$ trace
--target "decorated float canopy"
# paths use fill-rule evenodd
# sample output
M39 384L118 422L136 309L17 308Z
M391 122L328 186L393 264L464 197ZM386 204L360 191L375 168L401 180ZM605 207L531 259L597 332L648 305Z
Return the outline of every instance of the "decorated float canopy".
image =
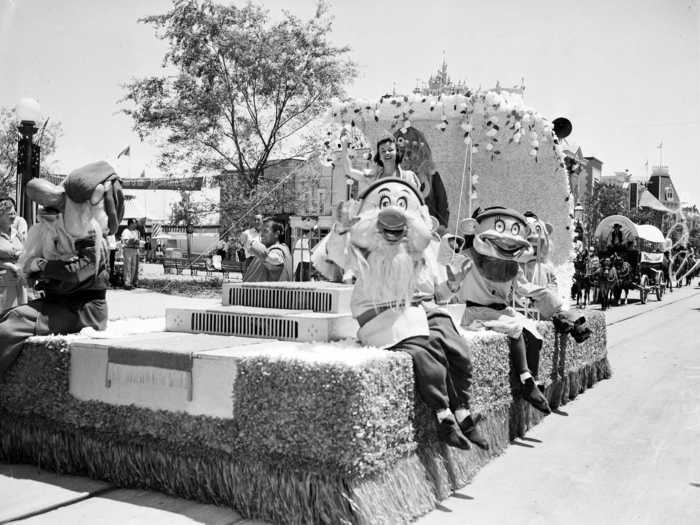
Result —
M427 169L439 172L447 192L450 212L449 229L454 230L459 220L469 217L475 208L499 205L522 211L531 211L554 227L552 261L556 265L566 264L571 258L573 208L563 154L552 123L525 105L519 93L505 90L481 91L466 91L462 94L385 96L373 101L354 100L333 105L332 121L350 131L355 147L375 148L377 139L389 132L396 136L399 149L419 150L423 155L412 155L413 164L401 166L416 172ZM339 145L330 130L328 144L331 149Z
M597 245L601 250L613 244L613 235L616 230L620 230L621 242L622 246L630 246L643 251L659 251L663 250L666 244L666 240L661 231L653 225L638 225L634 223L627 217L620 215L613 215L605 218L600 222L594 233L594 238Z

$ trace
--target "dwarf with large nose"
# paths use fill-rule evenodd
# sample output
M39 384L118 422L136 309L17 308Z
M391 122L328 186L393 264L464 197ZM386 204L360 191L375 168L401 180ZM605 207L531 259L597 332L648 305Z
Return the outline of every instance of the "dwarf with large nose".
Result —
M416 266L423 258L423 253L431 241L433 224L426 207L421 203L415 191L403 181L385 179L370 186L362 199L354 224L351 228L350 235L353 247L357 248L360 260L358 285L368 297L378 304L396 300L409 301L415 288Z
M439 244L433 236L437 223L432 219L417 187L398 178L377 180L361 194L359 200L343 203L338 210L338 219L331 232L314 250L312 261L317 270L330 277L332 273L329 262L345 270L351 270L357 278L351 300L351 311L359 326L358 337L364 345L404 352L412 357L417 391L435 414L439 439L453 447L468 449L471 442L482 448L488 448L488 442L479 432L469 410L472 367L468 348L449 315L437 305L447 301L449 293L444 272L440 270L434 251Z

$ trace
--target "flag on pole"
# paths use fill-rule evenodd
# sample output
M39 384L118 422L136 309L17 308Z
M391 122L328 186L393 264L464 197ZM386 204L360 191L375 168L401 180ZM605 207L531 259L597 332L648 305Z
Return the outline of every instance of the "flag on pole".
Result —
M117 155L117 159L118 159L122 156L130 156L130 145L125 148Z
M141 178L145 178L146 174L145 168L144 168L140 175Z
M156 239L155 238L159 237L162 231L161 225L159 224L154 224L152 227L151 239L152 238Z

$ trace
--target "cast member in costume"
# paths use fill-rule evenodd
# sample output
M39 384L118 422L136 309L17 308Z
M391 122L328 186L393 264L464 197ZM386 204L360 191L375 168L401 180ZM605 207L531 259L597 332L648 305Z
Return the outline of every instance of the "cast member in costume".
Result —
M27 184L27 196L44 207L39 222L30 228L23 255L19 261L21 269L29 278L37 281L37 289L43 290L44 297L5 311L0 318L0 376L10 367L19 354L26 338L33 335L78 333L84 326L104 331L108 318L105 297L109 279L106 235L115 233L124 211L121 183L113 168L108 163L100 161L85 166L70 173L61 186L56 186L44 179L34 179Z
M434 223L416 186L399 178L377 180L360 195L360 201L348 201L340 206L337 222L330 233L312 254L312 263L324 275L333 274L334 265L353 271L357 277L351 301L351 310L359 325L358 337L363 344L408 353L412 357L418 391L425 402L436 414L439 438L451 446L466 449L470 448L469 440L483 448L488 448L488 443L480 434L469 411L469 395L472 365L464 339L460 337L449 316L434 303L447 293L446 277L441 277L435 256Z
M531 251L526 252L521 260L525 276L528 281L534 284L557 291L557 286L556 276L554 272L554 268L549 257L552 247L552 242L550 237L553 231L552 225L541 220L532 212L526 212L524 215L528 223L528 235L527 239L531 247Z
M399 130L395 132L398 154L402 160L400 164L416 173L420 184L419 188L431 216L435 217L439 223L438 234L443 235L447 230L449 219L449 206L446 191L442 180L434 164L430 147L422 133L414 127L410 127L404 130Z
M509 338L513 368L521 383L523 398L545 414L551 411L547 400L536 383L542 339L536 328L536 323L511 308L511 293L532 299L535 306L545 318L552 318L557 329L563 332L570 331L575 339L580 342L589 336L589 330L584 326L585 318L562 311L561 299L551 290L528 281L517 261L532 249L527 239L529 232L526 218L517 211L501 207L492 207L475 213L474 218L467 219L460 225L468 247L464 260L459 262L460 269L456 272L448 266L449 285L466 304L463 325L469 329L490 329L506 334Z
M341 134L341 166L345 171L346 176L359 182L359 193L363 193L367 186L380 179L387 178L397 178L406 181L419 188L420 182L415 172L401 168L402 159L397 149L395 137L388 132L379 138L376 145L376 152L373 158L376 166L370 170L358 170L353 168L349 154L346 134Z

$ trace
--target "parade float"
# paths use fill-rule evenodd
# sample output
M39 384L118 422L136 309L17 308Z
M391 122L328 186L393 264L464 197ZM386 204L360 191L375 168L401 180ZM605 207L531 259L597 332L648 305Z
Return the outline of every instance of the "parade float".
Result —
M164 331L142 330L136 322L121 325L120 332L30 338L0 384L0 460L23 461L63 473L83 474L125 487L149 488L191 499L232 506L244 516L279 523L406 523L434 509L438 502L469 482L478 469L544 417L513 394L507 336L487 331L460 331L471 351L473 366L472 409L491 448L453 449L438 441L432 416L417 394L410 355L362 346L355 340L358 327L349 308L353 285L315 283L225 283L219 308L166 310ZM553 224L552 262L565 283L571 243L571 219L567 180L549 123L502 92L425 97L385 97L374 104L354 102L336 107L335 120L362 129L369 141L381 129L418 127L430 142L432 157L449 190L453 227L477 205L501 204L520 210L532 210ZM600 313L587 313L591 337L579 345L567 334L556 334L551 322L537 323L543 337L539 373L549 405L555 410L610 374L607 358L605 318ZM461 320L461 305L451 305L454 320Z

